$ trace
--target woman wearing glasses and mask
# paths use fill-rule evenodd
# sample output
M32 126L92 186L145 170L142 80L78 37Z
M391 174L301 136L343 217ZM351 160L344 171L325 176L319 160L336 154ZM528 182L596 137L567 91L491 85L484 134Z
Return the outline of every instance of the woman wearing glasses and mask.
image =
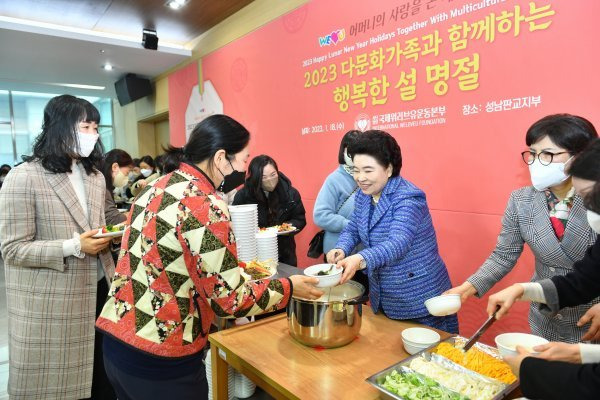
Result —
M552 342L532 348L539 353L534 356L525 349L517 346L518 355L504 358L519 378L522 394L528 398L545 399L576 399L580 400L600 398L600 344L581 343L573 344ZM583 259L574 264L574 270L565 276L556 276L536 282L517 283L491 296L488 303L488 310L490 314L500 305L496 318L501 318L517 300L536 302L539 309L552 316L564 307L578 305L589 301L600 295L600 238L588 251ZM597 139L574 159L568 166L577 193L582 196L587 212L587 219L590 226L596 233L600 233L600 139ZM592 340L600 338L600 305L596 305L589 310L583 320L591 322L589 331L582 340Z
M530 149L522 153L523 160L528 166L533 186L521 188L511 194L502 222L502 229L495 248L492 253L479 269L461 285L446 292L460 294L463 301L474 295L481 297L512 270L521 254L525 243L529 246L535 257L535 268L532 280L536 281L566 274L573 270L573 264L582 259L588 247L596 241L596 235L588 225L582 200L575 192L570 177L565 171L565 165L598 136L594 126L584 118L567 114L549 115L536 122L528 129L525 140ZM549 340L573 343L579 341L585 332L585 327L577 327L577 322L591 306L600 300L596 299L589 303L574 307L566 307L553 317L542 314L537 307L530 307L529 321L532 332Z

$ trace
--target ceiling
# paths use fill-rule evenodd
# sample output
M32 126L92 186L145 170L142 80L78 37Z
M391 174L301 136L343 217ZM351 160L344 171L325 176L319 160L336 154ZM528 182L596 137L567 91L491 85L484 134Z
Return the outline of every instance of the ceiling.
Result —
M151 78L192 57L189 42L254 0L189 0L183 8L174 10L166 6L166 0L0 0L0 88L5 89L68 93L78 95L109 96L114 97L114 82L128 72ZM159 40L159 50L145 50L140 43L143 28L156 29ZM106 88L102 90L77 89L56 86L57 83L92 85ZM112 71L106 71L101 68L107 61L116 68Z

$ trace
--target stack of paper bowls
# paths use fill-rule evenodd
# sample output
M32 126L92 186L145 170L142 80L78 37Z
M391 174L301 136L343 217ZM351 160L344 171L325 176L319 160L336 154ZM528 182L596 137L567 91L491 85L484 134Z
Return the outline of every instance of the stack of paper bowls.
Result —
M233 230L236 240L238 255L238 259L248 262L256 259L258 254L256 238L256 233L258 229L258 223L257 204L246 204L248 205L230 206L229 208Z
M236 398L242 399L251 397L255 393L256 385L249 379L245 376L235 371L235 391L234 393Z
M209 393L208 398L211 399L213 398L212 391L212 366L211 353L212 349L209 349L206 354L205 363L206 376L208 385ZM236 390L236 371L230 366L228 366L228 400L232 400L235 398Z
M259 231L255 236L257 245L257 257L259 261L272 261L277 264L278 260L278 252L277 231L268 229L263 231Z

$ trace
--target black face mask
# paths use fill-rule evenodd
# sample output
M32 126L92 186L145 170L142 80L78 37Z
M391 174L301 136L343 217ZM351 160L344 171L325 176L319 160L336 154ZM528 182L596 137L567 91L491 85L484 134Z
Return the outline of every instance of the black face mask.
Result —
M245 172L235 170L232 165L233 172L227 175L222 174L223 176L223 180L219 186L218 190L223 193L227 193L231 191L241 185L245 182Z

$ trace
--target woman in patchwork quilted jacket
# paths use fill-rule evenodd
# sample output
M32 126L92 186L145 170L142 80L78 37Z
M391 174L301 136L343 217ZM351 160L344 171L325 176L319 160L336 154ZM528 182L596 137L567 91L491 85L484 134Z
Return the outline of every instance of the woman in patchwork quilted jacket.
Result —
M129 226L123 237L121 253L107 301L97 322L97 328L105 332L104 351L107 374L120 400L157 398L190 399L207 399L208 388L201 356L214 316L237 318L284 308L292 294L313 300L323 294L314 287L318 279L298 275L283 279L246 282L241 276L227 206L215 193L217 187L228 186L228 181L243 172L248 158L249 132L239 123L226 115L213 115L200 122L193 131L187 144L182 148L169 148L168 155L182 159L179 168L147 185L138 195L129 216Z

